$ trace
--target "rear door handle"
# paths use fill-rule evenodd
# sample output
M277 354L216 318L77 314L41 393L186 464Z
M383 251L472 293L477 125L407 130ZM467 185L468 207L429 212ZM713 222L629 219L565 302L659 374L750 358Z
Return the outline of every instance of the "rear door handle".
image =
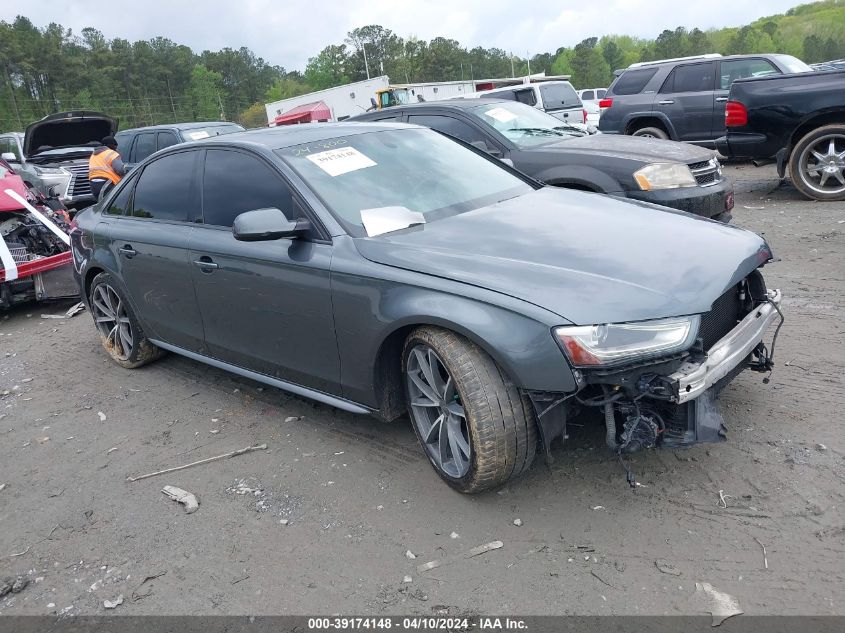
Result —
M201 256L198 260L194 260L193 264L199 267L204 272L211 272L211 271L219 268L219 265L213 262L211 258L207 256Z
M660 105L669 105L674 104L674 100L662 100L657 103Z
M118 248L118 252L124 255L128 259L130 259L138 253L129 245L127 244L122 247Z
M726 102L728 101L728 97L718 97L714 100L717 102Z

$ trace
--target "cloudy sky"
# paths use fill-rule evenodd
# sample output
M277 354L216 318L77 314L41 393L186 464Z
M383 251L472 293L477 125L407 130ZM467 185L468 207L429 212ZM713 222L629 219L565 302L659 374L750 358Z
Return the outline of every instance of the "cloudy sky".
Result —
M197 50L247 46L270 63L302 71L308 58L319 52L326 44L341 43L349 29L368 24L380 24L403 36L413 35L426 40L440 35L453 38L468 46L498 47L521 56L555 50L561 46L571 46L589 35L626 34L653 38L664 29L679 26L706 28L742 25L757 18L785 11L802 0L709 0L705 2L684 2L680 0L511 0L331 0L304 2L261 0L145 0L130 2L95 2L91 0L4 0L0 5L0 19L7 21L22 13L40 27L54 21L77 32L88 25L101 30L108 38L145 39L161 35Z

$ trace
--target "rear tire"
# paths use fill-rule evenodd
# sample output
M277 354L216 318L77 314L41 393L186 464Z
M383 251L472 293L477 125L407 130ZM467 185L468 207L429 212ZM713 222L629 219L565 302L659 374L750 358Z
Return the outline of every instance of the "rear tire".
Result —
M410 334L403 349L402 366L409 414L416 434L429 460L441 478L454 489L464 493L476 493L498 487L529 469L535 457L537 445L537 428L532 406L492 358L472 342L450 331L433 327L420 327Z
M820 201L845 201L845 124L834 124L820 127L811 131L801 138L792 150L789 165L789 174L794 185L802 194L808 198Z
M654 138L662 140L668 140L670 135L662 129L655 127L643 127L632 132L632 136L648 138Z
M162 356L164 351L152 344L146 337L125 295L110 274L104 272L97 275L92 282L89 292L89 306L103 346L113 361L124 368L135 369Z

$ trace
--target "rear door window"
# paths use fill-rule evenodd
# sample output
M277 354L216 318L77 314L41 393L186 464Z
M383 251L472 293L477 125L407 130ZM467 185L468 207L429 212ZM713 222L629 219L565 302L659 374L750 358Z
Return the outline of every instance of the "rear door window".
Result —
M755 58L751 59L744 59L725 61L721 61L720 76L720 90L728 90L733 82L738 79L776 74L780 73L768 60L760 58Z
M625 71L612 86L612 92L617 95L629 95L641 93L648 83L654 76L657 72L658 68L649 68Z
M122 216L127 214L131 208L131 197L136 178L135 177L123 184L120 190L115 197L114 196L105 212L109 215Z
M715 62L711 62L703 64L684 65L676 67L669 76L661 89L661 93L680 93L713 91L715 84Z
M170 154L152 162L143 169L136 188L131 212L134 217L183 222L192 221L199 215L199 204L196 183L195 163L198 152L189 151Z
M136 138L131 162L135 163L140 162L148 157L156 151L156 134L153 132L139 134Z
M420 125L439 131L449 136L457 138L469 143L481 141L486 143L486 139L483 134L467 123L458 119L449 116L439 115L410 115L408 121L410 123Z
M231 227L236 216L247 211L265 208L276 208L282 211L288 219L296 220L292 193L283 178L259 158L237 151L212 149L207 151L203 181L203 223L210 225Z
M605 96L607 92L608 91L604 89L600 89L596 91L596 99L603 99Z
M585 91L581 94L581 99L584 100L593 100L595 99L595 95L594 91L589 90Z

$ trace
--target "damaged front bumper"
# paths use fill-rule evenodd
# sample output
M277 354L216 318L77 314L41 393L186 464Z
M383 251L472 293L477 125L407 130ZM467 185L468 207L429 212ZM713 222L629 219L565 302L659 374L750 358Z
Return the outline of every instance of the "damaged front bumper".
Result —
M781 300L781 292L777 290L768 291L768 301L755 308L732 330L708 350L706 358L698 362L686 362L676 371L668 377L674 392L672 400L679 404L693 400L731 374L762 342L768 328L780 315L777 309Z

